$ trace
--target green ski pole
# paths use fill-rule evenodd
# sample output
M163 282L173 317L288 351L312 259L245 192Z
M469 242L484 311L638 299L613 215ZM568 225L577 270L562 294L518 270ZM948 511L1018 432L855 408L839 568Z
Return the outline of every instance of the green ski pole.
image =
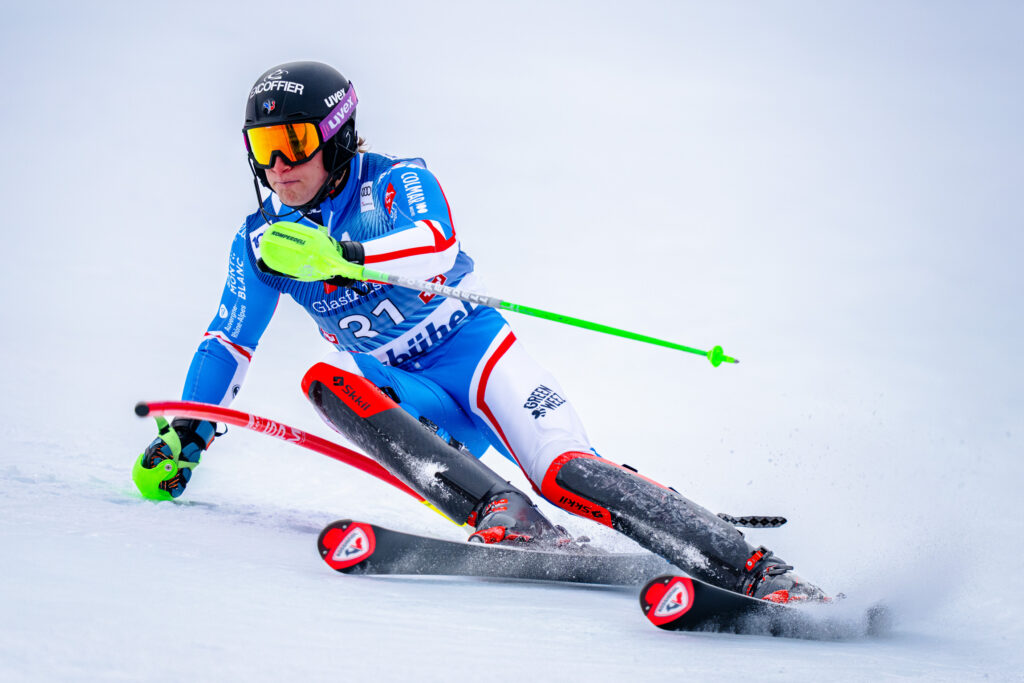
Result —
M344 260L337 243L326 231L291 222L278 222L271 225L260 241L260 256L270 268L289 277L302 281L320 281L339 276L361 281L374 281L522 314L698 355L705 356L715 368L723 363L739 363L737 359L725 355L720 345L707 351L618 328L502 300L498 298L430 282L421 281L378 271Z

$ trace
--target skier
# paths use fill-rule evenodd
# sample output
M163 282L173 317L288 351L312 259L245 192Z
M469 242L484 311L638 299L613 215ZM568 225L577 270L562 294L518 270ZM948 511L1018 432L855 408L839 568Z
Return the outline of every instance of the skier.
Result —
M668 488L597 456L567 395L553 376L533 361L497 310L396 287L337 278L324 282L303 282L268 267L261 258L261 237L279 220L328 230L348 261L399 275L479 291L472 259L461 248L446 196L423 160L370 153L356 131L357 96L353 85L335 69L317 62L291 62L271 68L259 77L248 94L243 132L259 205L233 237L222 300L188 370L182 399L227 405L239 391L252 356L283 292L291 296L316 321L321 335L337 349L305 374L302 389L327 424L357 444L453 520L474 527L470 542L563 545L571 540L564 529L548 520L524 492L501 478L478 459L490 446L519 465L534 491L561 508L616 529L700 579L751 596L780 602L824 597L820 590L795 576L788 565L764 548L752 548L735 527ZM214 423L177 417L172 424L182 443L181 459L196 465L215 437ZM147 469L172 455L168 443L157 437L145 450L141 463ZM187 467L160 487L174 497L181 496L193 472Z

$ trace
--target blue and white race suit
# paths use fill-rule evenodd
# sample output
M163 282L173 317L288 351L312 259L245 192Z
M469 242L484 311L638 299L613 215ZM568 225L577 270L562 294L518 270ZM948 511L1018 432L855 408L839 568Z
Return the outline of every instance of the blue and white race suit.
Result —
M231 244L227 279L219 307L190 365L182 399L227 405L239 391L252 357L283 293L292 297L316 322L323 337L338 349L323 361L362 375L377 385L392 387L401 400L400 405L416 417L426 417L467 446L479 458L489 445L519 464L537 488L551 462L563 452L592 450L579 419L556 380L526 354L501 315L492 309L389 285L365 283L366 294L320 282L301 282L263 272L256 266L261 238L269 225L259 210L248 217ZM368 268L480 292L470 257L460 248L446 196L421 159L402 159L362 152L350 161L349 180L336 196L327 199L307 217L287 209L273 193L264 204L270 214L290 221L327 226L333 238L362 242Z

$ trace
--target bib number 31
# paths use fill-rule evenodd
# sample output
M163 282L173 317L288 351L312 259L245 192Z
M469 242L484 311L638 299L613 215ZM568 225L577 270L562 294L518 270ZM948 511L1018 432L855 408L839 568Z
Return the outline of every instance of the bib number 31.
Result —
M355 314L347 316L339 320L338 324L340 329L351 332L355 338L374 338L380 333L373 329L374 320L364 315ZM384 299L373 309L372 314L378 319L385 314L395 326L406 320L395 304L390 299Z

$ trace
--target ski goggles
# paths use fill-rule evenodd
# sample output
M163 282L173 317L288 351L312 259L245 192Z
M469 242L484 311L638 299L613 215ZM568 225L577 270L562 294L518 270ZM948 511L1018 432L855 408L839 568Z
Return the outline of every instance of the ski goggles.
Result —
M338 98L334 107L320 123L306 122L287 123L249 128L243 131L247 149L256 167L267 169L272 167L275 155L280 154L291 165L301 164L313 157L326 141L332 138L353 117L358 100L353 86L351 84L344 95Z
M255 165L260 168L269 168L273 166L275 155L280 154L289 165L296 165L304 163L314 156L323 143L317 126L309 121L300 123L289 123L251 128L243 131L248 151Z

